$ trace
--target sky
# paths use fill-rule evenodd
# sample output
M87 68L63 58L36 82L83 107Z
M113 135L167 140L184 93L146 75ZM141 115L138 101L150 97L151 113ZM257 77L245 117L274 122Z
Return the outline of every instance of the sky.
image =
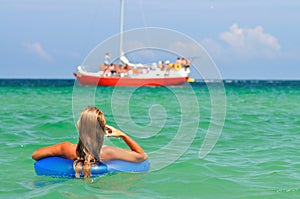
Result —
M181 33L191 38L205 49L217 67L223 79L275 79L300 80L300 1L295 0L183 0L125 0L124 30L131 30L136 28L155 27L170 29ZM89 53L100 43L119 33L120 0L42 0L0 0L0 24L1 28L0 47L0 78L72 78L77 66L81 64Z

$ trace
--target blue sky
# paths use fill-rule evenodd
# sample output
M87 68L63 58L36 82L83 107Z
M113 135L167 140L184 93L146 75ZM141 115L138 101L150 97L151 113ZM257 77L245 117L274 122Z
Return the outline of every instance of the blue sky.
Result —
M221 76L225 79L300 79L300 1L294 0L245 0L241 1L235 0L174 0L170 1L148 0L125 0L125 30L147 27L160 27L178 31L192 38L205 48L220 70ZM119 33L119 0L90 0L86 1L48 0L1 0L0 15L1 36L0 57L1 61L0 70L0 78L73 78L72 74L92 49L101 42L114 35Z

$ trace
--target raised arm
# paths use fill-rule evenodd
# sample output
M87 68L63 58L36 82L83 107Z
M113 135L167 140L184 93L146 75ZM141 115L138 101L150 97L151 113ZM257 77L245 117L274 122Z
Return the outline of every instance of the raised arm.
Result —
M147 159L148 157L147 155L139 144L133 140L133 139L123 132L109 125L105 125L108 129L106 136L109 137L117 137L122 138L124 142L128 145L131 150L124 149L110 146L107 146L103 147L103 151L101 155L104 160L108 160L117 159L134 162L141 162Z

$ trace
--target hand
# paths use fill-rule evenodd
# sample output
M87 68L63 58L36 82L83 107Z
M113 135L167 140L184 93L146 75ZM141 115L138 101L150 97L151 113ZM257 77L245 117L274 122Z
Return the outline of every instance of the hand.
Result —
M106 125L106 136L109 137L120 137L124 136L124 133L117 129L112 126L108 125Z

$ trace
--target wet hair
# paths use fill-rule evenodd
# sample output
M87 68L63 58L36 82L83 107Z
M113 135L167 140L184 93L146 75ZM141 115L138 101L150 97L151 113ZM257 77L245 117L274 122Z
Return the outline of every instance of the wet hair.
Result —
M80 177L81 171L85 179L91 176L91 167L96 161L100 161L100 153L103 143L106 121L103 112L93 106L89 106L83 110L77 123L79 135L79 138L76 150L77 158L78 159L74 161L73 165L76 175L76 177Z

